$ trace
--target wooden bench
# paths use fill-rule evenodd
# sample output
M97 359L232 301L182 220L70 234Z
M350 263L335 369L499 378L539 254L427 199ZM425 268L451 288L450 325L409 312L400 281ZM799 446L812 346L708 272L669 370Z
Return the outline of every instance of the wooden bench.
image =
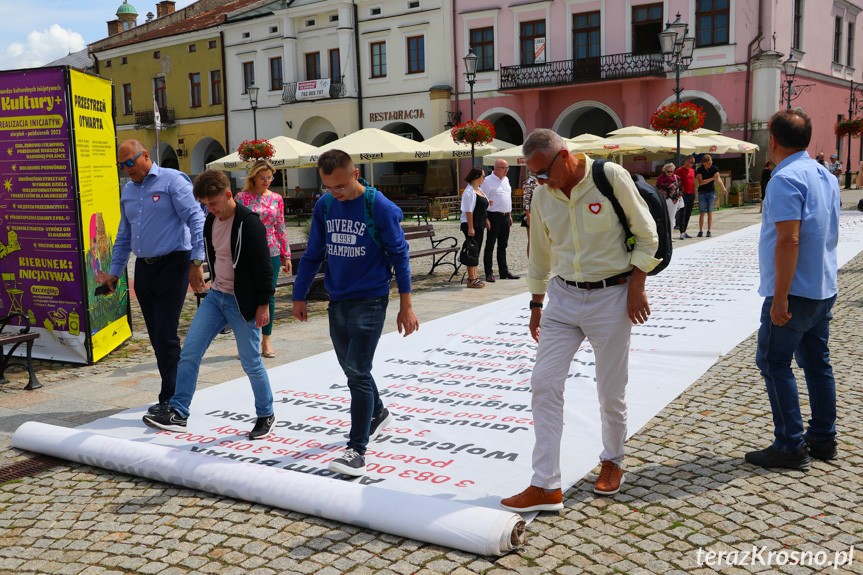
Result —
M418 224L422 221L428 223L428 219L430 202L429 197L419 197L411 199L393 199L393 203L401 209L405 219L415 218Z
M0 319L0 384L5 384L10 382L5 376L5 370L11 366L25 367L29 373L29 380L24 390L33 390L43 387L38 381L35 374L32 361L32 351L33 341L40 337L39 333L31 332L29 318L23 314L13 313ZM11 361L12 355L19 346L26 341L26 363L21 361ZM2 331L16 318L21 318L24 323L24 327L18 331ZM8 352L4 352L4 346L12 345Z
M429 275L433 274L437 266L444 265L451 265L454 269L449 279L450 282L457 274L461 265L457 258L461 248L457 238L452 236L435 239L434 226L429 223L412 226L403 226L406 241L428 238L431 244L431 248L410 251L410 259L418 258L427 256L432 257L432 265ZM452 261L450 261L449 255L452 254Z

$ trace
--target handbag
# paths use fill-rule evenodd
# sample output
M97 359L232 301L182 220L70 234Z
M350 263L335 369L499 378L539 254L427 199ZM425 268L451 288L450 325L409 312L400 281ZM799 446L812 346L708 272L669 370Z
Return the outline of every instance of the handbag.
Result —
M471 267L478 266L479 260L479 245L473 237L468 236L464 242L460 252L459 259L460 263L466 266Z

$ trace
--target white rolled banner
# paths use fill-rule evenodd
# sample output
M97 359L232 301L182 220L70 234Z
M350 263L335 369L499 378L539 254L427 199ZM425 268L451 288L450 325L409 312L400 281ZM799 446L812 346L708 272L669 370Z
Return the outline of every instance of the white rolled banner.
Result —
M13 447L144 478L324 518L485 556L498 556L508 553L523 542L525 523L519 514L430 497L403 493L369 485L364 485L251 463L241 463L154 444L115 438L90 432L27 421L15 431L12 440Z

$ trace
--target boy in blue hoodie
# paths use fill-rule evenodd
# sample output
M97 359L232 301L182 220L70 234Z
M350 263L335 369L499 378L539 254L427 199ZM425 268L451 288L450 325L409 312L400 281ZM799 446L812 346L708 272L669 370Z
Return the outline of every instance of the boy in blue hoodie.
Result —
M418 329L418 321L412 309L408 243L400 226L402 211L374 188L366 188L359 180L359 173L348 154L340 150L330 150L319 156L318 167L323 186L332 197L325 196L316 202L306 251L300 260L293 292L293 318L307 322L306 296L325 258L327 262L325 285L330 295L329 314L330 334L338 360L347 378L351 397L351 426L346 451L328 465L331 471L359 477L365 473L365 452L368 441L393 420L392 416L382 403L371 370L386 314L391 280L394 271L400 297L400 309L397 316L397 329L406 336ZM373 218L374 230L367 228L367 218Z
M271 432L275 424L272 393L267 372L260 355L261 327L269 323L269 299L273 293L273 278L265 227L256 213L233 199L228 177L218 170L206 170L195 179L193 194L209 211L203 231L205 249L211 272L212 286L197 311L185 339L180 356L176 388L167 410L143 416L143 423L152 428L177 432L186 432L189 409L195 389L202 357L212 341L226 325L230 324L233 328L243 369L249 378L253 393L257 419L248 437L252 440L263 438Z

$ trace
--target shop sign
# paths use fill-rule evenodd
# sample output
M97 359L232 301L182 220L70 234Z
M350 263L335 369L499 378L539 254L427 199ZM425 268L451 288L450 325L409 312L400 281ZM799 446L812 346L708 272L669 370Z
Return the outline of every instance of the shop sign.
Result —
M398 110L375 113L369 113L369 122L379 122L401 120L413 120L425 118L425 114L423 109L416 109L412 110Z
M326 98L330 98L330 84L331 80L329 78L300 82L297 83L296 100L313 100Z

